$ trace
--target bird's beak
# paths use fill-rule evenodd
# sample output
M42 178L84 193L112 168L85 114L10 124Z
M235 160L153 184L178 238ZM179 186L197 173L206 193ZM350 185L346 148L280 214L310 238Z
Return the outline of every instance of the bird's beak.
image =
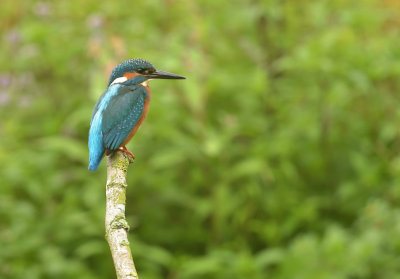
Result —
M149 78L154 79L186 79L185 77L175 74L167 72L156 70L156 71L148 75Z

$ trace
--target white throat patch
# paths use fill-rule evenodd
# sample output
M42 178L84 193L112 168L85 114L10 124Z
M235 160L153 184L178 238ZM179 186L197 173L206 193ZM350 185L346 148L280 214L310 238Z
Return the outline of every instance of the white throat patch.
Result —
M143 85L141 86L147 87L148 86L148 82L152 80L153 79L149 79L139 84Z

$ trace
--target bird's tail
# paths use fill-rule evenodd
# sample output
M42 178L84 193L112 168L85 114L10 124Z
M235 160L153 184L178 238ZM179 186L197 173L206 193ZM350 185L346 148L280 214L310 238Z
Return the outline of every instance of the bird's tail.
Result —
M92 130L92 126L89 135L88 148L89 146L89 164L88 169L91 171L96 171L98 168L101 162L105 152L105 150L102 144L102 135L100 134L94 133L97 131Z
M88 170L92 171L96 171L98 168L101 162L104 155L104 150L101 151L103 152L97 152L94 154L91 153L93 152L90 152L89 163Z

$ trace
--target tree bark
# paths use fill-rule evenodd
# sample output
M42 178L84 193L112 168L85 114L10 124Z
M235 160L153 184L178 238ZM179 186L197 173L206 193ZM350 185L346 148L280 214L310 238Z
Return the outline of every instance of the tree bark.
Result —
M131 253L128 237L129 226L126 220L125 215L126 191L127 186L126 177L129 164L133 162L133 158L124 152L118 151L107 156L107 173L106 196L106 215L105 220L106 238L110 247L118 279L138 279L138 277Z

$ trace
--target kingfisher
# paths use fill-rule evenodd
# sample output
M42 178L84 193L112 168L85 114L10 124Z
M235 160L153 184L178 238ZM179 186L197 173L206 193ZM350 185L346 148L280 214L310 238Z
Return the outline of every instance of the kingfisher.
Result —
M98 168L104 155L108 155L114 151L120 150L129 154L134 158L134 156L126 147L126 145L136 133L138 129L144 120L148 112L151 95L151 91L147 83L153 79L185 79L185 77L172 73L156 70L154 66L149 62L143 59L136 58L125 61L118 65L114 68L109 79L107 88L97 101L92 114L90 125L88 144L89 150L89 164L88 169L95 172Z

